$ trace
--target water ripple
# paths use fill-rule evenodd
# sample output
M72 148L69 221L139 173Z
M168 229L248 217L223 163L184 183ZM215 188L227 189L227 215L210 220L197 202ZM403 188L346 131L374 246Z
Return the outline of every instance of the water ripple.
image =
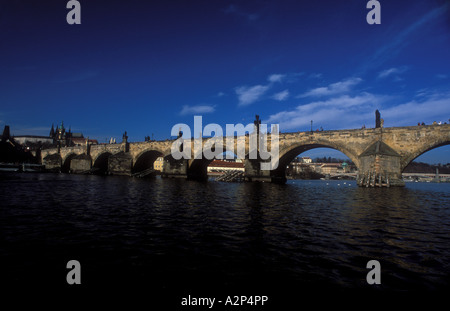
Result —
M131 178L42 174L15 174L0 178L0 219L2 274L13 282L21 283L29 277L30 270L42 277L39 267L46 267L44 279L50 283L56 280L61 271L53 266L57 262L65 263L70 258L78 258L87 264L87 286L109 283L113 280L144 282L151 277L159 287L187 286L188 279L203 285L206 279L213 286L236 286L240 284L263 284L275 288L278 281L299 287L314 284L350 289L365 286L366 264L370 259L378 259L382 265L384 290L439 289L449 287L450 271L450 184L408 184L406 188L373 189L359 188L355 186L342 187L331 181L297 181L282 185L254 183L233 184L212 182L200 183L181 180L144 180Z

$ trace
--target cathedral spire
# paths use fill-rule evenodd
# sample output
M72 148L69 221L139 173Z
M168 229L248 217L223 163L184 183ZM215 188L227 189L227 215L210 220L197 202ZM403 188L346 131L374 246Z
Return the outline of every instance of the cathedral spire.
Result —
M55 134L54 125L53 123L52 125L49 136L52 137L54 137Z

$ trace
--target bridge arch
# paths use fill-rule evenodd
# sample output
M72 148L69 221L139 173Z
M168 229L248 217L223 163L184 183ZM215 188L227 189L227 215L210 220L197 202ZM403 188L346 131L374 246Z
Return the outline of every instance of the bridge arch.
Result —
M74 153L70 153L63 158L62 161L61 172L65 173L69 173L70 171L70 167L72 159L77 156L77 154L73 152Z
M447 138L443 138L441 139L436 141L432 141L424 144L422 145L418 148L401 159L401 172L403 172L406 167L415 159L425 153L432 150L443 146L450 145L450 140Z
M136 156L133 167L132 172L135 173L141 172L145 170L153 168L154 163L157 158L160 157L164 157L165 155L163 151L155 149L148 149L141 152Z
M335 143L329 142L315 141L317 142L302 142L296 143L281 149L279 153L279 164L277 168L271 172L271 176L282 180L286 178L286 168L296 157L304 152L314 149L319 148L328 148L336 150L341 152L344 154L359 168L359 160L358 156L346 148L340 145Z
M222 155L224 160L226 157L226 153L231 153L236 156L235 150L237 148L233 146L233 150L227 149L227 146L224 142L222 145L222 149L215 150L215 146L212 141L206 140L203 147L208 146L206 147L211 148L211 150L214 155L214 159L207 159L203 153L201 159L193 159L189 160L189 163L187 172L187 176L189 179L193 179L197 180L204 181L208 179L208 174L207 169L210 163L219 156Z
M93 159L92 164L93 162L93 171L99 174L106 174L108 170L108 160L112 153L108 152L104 152L97 155L97 157Z

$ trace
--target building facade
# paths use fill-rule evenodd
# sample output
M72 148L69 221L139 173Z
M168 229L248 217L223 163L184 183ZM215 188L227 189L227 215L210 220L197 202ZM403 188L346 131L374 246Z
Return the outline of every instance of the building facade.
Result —
M154 170L162 172L163 171L164 159L163 157L158 157L154 162L154 166L153 164Z

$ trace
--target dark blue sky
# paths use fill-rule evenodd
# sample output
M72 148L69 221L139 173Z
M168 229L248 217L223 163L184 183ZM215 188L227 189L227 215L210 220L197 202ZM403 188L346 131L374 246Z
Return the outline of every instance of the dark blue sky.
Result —
M14 134L47 135L52 124L63 121L75 131L103 142L113 136L119 141L126 129L131 141L143 141L145 136L153 134L155 139L169 138L172 126L179 122L193 126L193 115L203 115L203 124L251 123L258 113L266 123L279 123L281 131L310 130L310 120L314 120L314 128L338 129L374 127L374 110L380 110L386 126L415 125L419 122L450 121L450 6L448 1L381 1L381 25L367 25L366 1L253 1L249 0L169 1L81 1L81 25L67 25L66 0L32 1L8 1L0 0L0 126L8 124ZM421 157L423 161L448 163L449 146L436 149Z

